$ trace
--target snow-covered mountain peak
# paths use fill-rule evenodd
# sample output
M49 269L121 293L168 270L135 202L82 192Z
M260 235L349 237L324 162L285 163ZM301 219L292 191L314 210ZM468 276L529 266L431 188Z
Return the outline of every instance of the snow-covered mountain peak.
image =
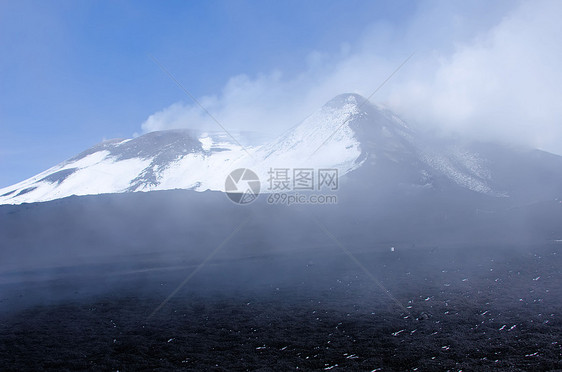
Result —
M52 200L72 195L81 195L176 189L188 189L198 191L213 190L224 191L227 174L238 168L250 168L265 182L272 169L321 168L337 169L340 177L357 170L362 182L377 180L378 184L404 184L416 187L420 186L433 188L437 184L450 183L474 191L490 195L500 195L492 184L493 176L489 159L454 143L430 142L421 139L420 135L390 110L371 103L358 94L343 94L335 97L299 124L273 140L266 141L254 133L235 133L215 132L200 133L190 130L173 130L153 132L131 139L115 139L102 142L70 159L20 183L0 190L0 204L14 204Z
M367 101L364 97L358 94L354 93L344 93L336 96L327 102L324 106L325 107L339 108L344 106L348 104L359 106L363 104Z
M349 99L339 105L327 104L305 119L302 123L286 132L276 139L256 149L255 156L258 161L254 166L260 175L267 169L278 167L285 168L337 168L343 175L360 165L356 161L361 153L360 144L348 124L361 113L355 100Z

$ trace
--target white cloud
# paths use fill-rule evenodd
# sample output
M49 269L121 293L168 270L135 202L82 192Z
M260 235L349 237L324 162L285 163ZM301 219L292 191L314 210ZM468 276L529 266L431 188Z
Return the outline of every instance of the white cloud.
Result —
M562 64L562 25L557 18L562 12L562 2L529 2L522 4L504 17L498 24L469 42L458 45L455 51L449 55L440 54L435 58L429 58L422 62L426 73L408 77L395 84L389 97L389 104L409 119L461 134L482 139L491 138L539 147L562 154L562 75L560 71ZM428 66L432 61L436 67Z
M474 138L500 140L529 145L562 154L562 42L562 25L557 18L562 12L562 1L535 1L509 4L512 8L487 9L489 2L469 10L444 4L426 3L406 29L399 29L387 24L376 24L357 40L341 46L340 54L331 56L312 50L301 75L285 76L279 71L252 77L242 75L231 78L218 95L200 98L200 102L229 130L254 130L272 133L278 133L296 124L335 95L346 92L355 92L368 96L414 49L417 54L372 100L385 103L410 122ZM144 131L178 128L198 128L206 130L219 130L215 122L196 105L190 103L176 103L150 116L142 125ZM474 21L474 15L485 14L481 22Z

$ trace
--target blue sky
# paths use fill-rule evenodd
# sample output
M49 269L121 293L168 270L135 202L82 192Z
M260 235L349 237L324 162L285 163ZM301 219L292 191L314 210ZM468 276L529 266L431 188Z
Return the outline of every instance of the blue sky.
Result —
M141 130L140 125L151 114L174 102L186 99L181 92L147 56L153 54L196 96L217 92L229 77L241 73L252 74L281 67L289 74L298 70L307 54L314 49L329 51L339 48L339 44L356 37L376 18L405 22L415 3L409 1L381 3L350 1L331 2L273 1L171 1L164 3L152 1L5 1L0 3L0 162L0 186L5 186L30 176L68 158L105 138L128 137Z
M490 126L483 118L493 117L495 122L514 122L510 115L502 116L512 103L527 97L509 97L496 103L503 109L496 110L479 101L483 85L493 97L500 96L494 86L512 89L509 76L502 77L494 84L475 85L475 81L494 81L506 63L502 58L510 55L515 71L528 71L529 67L513 60L526 46L537 44L533 36L547 44L533 54L562 62L555 40L560 40L559 27L549 23L549 14L561 7L555 2L545 2L530 12L527 3L508 1L487 2L413 1L187 1L0 1L0 188L18 182L62 161L106 138L129 137L148 131L177 127L208 128L207 119L148 56L153 55L162 63L230 129L276 132L293 125L305 114L335 94L351 90L366 95L412 52L417 54L378 99L411 120L468 135L484 133L488 136L501 136L505 126ZM556 152L559 148L549 142L561 138L550 99L541 99L547 123L542 128L529 127L528 122L536 123L542 116L530 109L515 116L526 119L509 138L522 143L530 137L527 133L539 131L544 139L529 143ZM555 87L536 85L559 68L537 61L538 76L515 81L522 90L541 89L544 96L555 94ZM510 30L522 24L529 28L516 37L524 40L512 40ZM434 103L454 98L444 109ZM478 65L479 59L493 62L488 66ZM550 46L544 35L553 39Z

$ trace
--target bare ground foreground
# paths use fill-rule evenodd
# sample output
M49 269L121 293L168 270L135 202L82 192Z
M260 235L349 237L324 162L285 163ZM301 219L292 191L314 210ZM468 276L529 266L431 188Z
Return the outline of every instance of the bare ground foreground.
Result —
M15 274L3 276L1 285L0 360L2 370L225 370L455 370L562 370L562 277L562 244L554 242L525 248L503 247L413 247L400 249L354 251L354 255L373 276L367 275L360 266L336 247L318 248L299 255L297 251L232 261L211 260L155 314L150 316L197 265L180 260L174 265L160 266L151 262L149 257L134 257L135 263L124 266L118 264L64 268L48 273L27 273L27 280L15 279Z

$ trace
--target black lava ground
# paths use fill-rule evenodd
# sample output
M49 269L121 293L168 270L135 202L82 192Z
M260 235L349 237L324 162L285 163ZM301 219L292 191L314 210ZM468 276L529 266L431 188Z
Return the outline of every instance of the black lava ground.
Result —
M355 252L355 256L372 277L344 254L333 250L323 258L319 250L301 255L292 254L243 260L233 263L214 261L204 267L154 315L149 316L194 268L188 267L165 270L140 270L119 273L115 267L106 267L104 273L87 277L82 270L61 278L15 285L3 284L0 320L0 370L111 370L116 371L159 370L317 370L418 371L562 370L562 251L562 244L553 243L522 249L480 247L472 249L414 248L379 251L375 253ZM65 293L57 300L53 299L55 293Z

